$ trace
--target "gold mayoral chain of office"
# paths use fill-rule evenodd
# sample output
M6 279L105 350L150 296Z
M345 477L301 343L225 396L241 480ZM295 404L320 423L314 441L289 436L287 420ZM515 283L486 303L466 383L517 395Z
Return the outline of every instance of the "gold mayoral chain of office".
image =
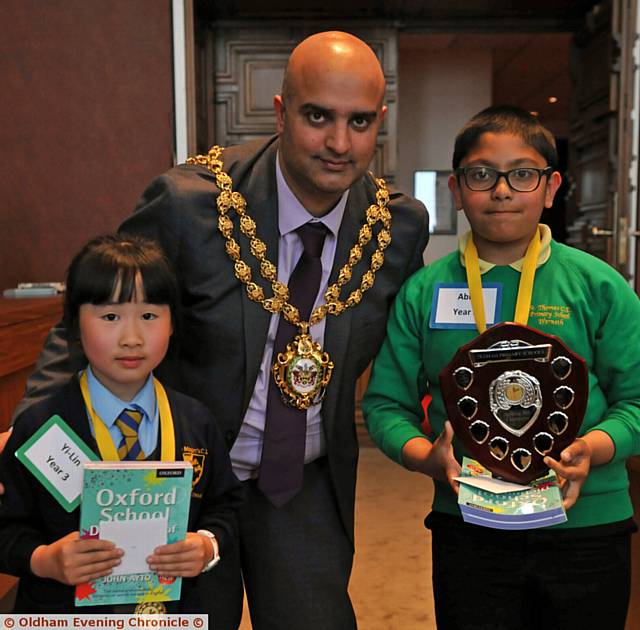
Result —
M277 280L277 267L266 258L267 245L256 236L256 222L246 213L246 201L241 193L232 190L232 178L223 171L222 146L213 146L206 155L200 155L187 159L188 164L205 166L215 177L219 193L216 200L218 216L218 229L226 240L225 250L234 264L235 275L245 286L248 297L271 313L279 313L291 324L299 328L299 332L283 353L279 353L272 367L272 374L285 402L299 409L306 409L322 400L333 371L334 365L329 356L309 334L309 327L320 322L328 314L338 316L348 308L357 305L362 299L364 293L374 285L376 273L384 263L384 251L391 242L391 214L387 206L389 195L385 181L370 174L377 187L376 200L366 211L366 222L360 228L357 242L350 249L347 263L340 269L337 281L329 286L324 293L324 303L315 308L306 322L301 320L298 308L288 302L289 288ZM230 215L231 208L236 211L241 232L249 241L251 254L257 259L262 277L272 284L273 297L266 297L263 288L253 281L251 267L242 259L240 245L233 237L234 224ZM371 256L369 269L363 273L359 287L353 290L344 302L340 298L342 289L351 279L354 266L361 260L364 248L374 236L373 227L379 222L383 225L376 235L377 247Z

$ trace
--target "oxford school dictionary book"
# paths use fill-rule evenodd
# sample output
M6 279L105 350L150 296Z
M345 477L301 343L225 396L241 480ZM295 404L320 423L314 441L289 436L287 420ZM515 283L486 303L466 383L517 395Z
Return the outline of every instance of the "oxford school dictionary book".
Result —
M157 546L183 540L186 536L191 495L193 470L189 462L132 461L128 462L89 462L85 464L80 510L80 538L108 539L124 550L122 561L110 575L76 586L75 606L88 606L172 601L180 599L181 577L160 576L148 569L146 559Z

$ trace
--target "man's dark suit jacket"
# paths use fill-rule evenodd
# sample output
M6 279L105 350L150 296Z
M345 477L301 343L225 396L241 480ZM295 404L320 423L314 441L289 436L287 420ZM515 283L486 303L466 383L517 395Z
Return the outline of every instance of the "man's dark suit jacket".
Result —
M265 344L271 314L247 297L245 288L233 274L233 265L225 251L225 241L217 228L215 177L201 166L179 165L153 181L143 194L133 215L124 222L119 231L142 235L159 241L177 272L182 298L182 320L169 354L156 372L162 382L202 401L214 414L230 449L237 435L254 388ZM374 287L366 292L361 303L337 316L328 315L323 345L336 365L321 408L331 474L343 523L348 536L353 540L355 486L358 451L354 421L355 381L376 354L383 340L389 308L403 281L423 265L422 255L428 239L428 216L422 204L399 193L392 193L390 202L392 243L384 252L384 266L377 272ZM233 178L233 189L241 192L247 202L247 212L257 223L257 236L267 244L267 258L277 264L279 231L275 162L279 142L277 137L227 149L223 152L224 170ZM375 200L376 186L368 175L352 185L340 230L330 283L336 281L339 269L347 262L349 249L357 242L358 232L365 219L365 211ZM37 371L28 384L28 397L41 397L43 385L50 392L50 379L59 384L61 369L66 380L69 364L65 330L55 328L48 340ZM368 245L341 297L345 299L359 284L375 248L375 237ZM266 296L271 295L235 219L235 239L242 245L242 258L253 267L253 280L265 288ZM82 358L77 348L72 348L73 364Z

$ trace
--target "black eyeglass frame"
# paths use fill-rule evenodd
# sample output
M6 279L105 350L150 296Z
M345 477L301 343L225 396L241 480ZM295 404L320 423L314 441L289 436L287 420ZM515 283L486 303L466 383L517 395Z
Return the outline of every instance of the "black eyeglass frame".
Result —
M461 174L468 189L474 192L485 192L493 190L498 184L501 178L504 178L510 189L516 192L533 192L538 189L543 176L549 176L554 170L553 166L548 166L542 169L534 167L520 167L504 171L500 171L491 167L477 166L469 167L458 167L455 172L460 180ZM475 168L483 168L496 174L496 180L490 187L480 189L471 187L468 182L467 177L467 171ZM536 171L538 175L538 180L534 188L527 190L521 190L515 187L511 182L509 178L512 173L523 170Z

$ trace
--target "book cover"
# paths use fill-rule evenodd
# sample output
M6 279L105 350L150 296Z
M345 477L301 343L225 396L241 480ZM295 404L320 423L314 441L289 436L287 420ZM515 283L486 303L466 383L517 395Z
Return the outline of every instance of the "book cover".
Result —
M465 483L464 479L491 477L491 472L474 460L464 457L460 481L458 501L464 521L488 527L503 529L532 529L561 523L567 520L566 513L562 505L562 497L555 473L550 470L548 475L535 480L527 486L518 487L513 484L506 484L503 490L493 491ZM498 480L492 480L493 483L505 483Z
M149 570L145 560L157 546L182 540L186 537L192 485L193 470L189 462L136 461L132 462L90 462L85 464L80 511L80 538L109 539L125 551L120 565L108 576L76 586L75 606L90 606L112 604L133 604L176 600L180 598L181 578L162 577Z

